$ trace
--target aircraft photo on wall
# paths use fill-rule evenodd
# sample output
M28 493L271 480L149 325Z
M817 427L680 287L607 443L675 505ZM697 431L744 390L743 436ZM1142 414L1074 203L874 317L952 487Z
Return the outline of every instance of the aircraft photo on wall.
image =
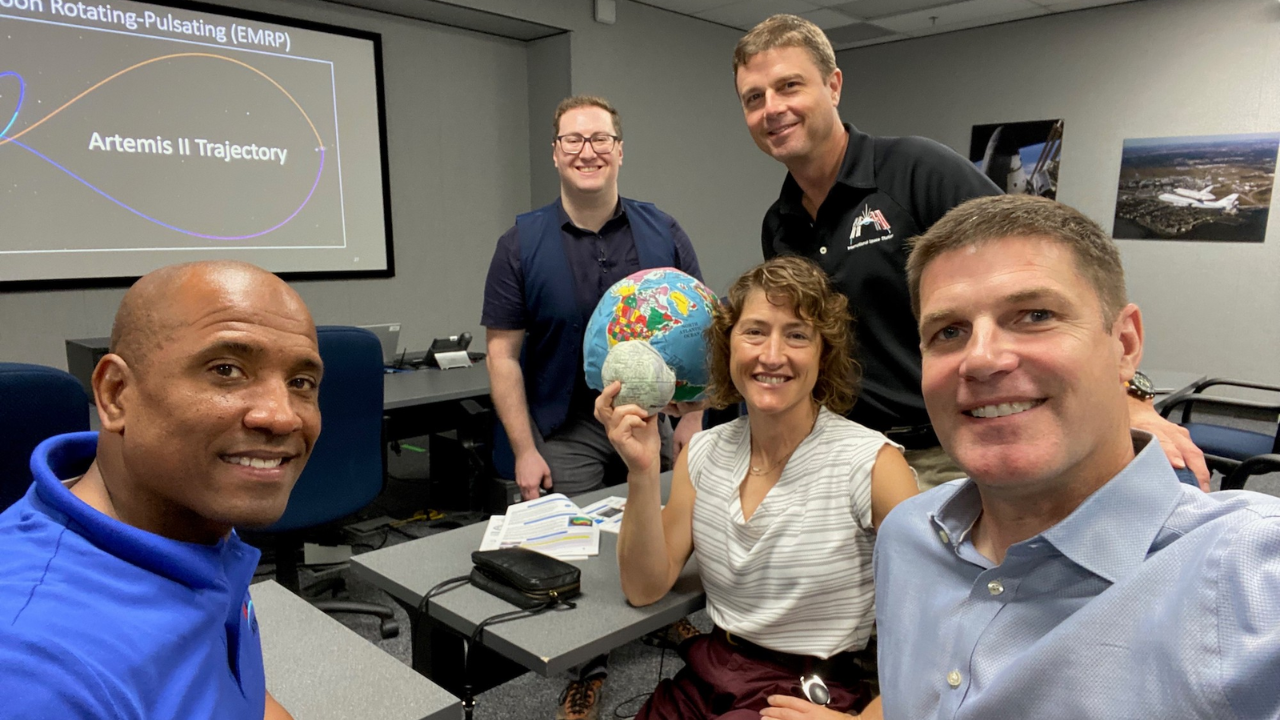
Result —
M1126 139L1123 144L1113 235L1116 239L1140 239L1236 242L1264 242L1270 209L1280 133Z
M1063 121L1059 119L973 125L969 159L1006 193L1036 195L1056 200L1058 181L1058 171L1062 148Z

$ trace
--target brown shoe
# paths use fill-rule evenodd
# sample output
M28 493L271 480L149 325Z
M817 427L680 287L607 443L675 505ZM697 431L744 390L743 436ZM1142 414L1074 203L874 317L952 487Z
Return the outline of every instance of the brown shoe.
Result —
M600 703L605 675L599 674L584 680L574 680L567 685L562 693L556 715L556 720L598 720Z
M686 618L682 618L675 623L650 633L642 637L642 642L650 646L672 649L678 648L685 640L699 636L703 633Z

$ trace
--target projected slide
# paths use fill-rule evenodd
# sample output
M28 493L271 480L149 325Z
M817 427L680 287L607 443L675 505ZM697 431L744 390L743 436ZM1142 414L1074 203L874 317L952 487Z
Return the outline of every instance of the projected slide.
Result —
M386 270L389 265L374 41L369 39L188 9L136 3L89 4L59 0L0 0L0 282L136 276L161 265L192 259L233 257L248 260L280 272L373 272Z

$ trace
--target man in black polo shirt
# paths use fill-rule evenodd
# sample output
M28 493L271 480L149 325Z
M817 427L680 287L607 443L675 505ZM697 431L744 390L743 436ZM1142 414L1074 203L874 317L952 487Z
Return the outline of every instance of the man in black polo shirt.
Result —
M781 254L803 255L819 264L849 301L856 319L855 342L863 376L859 399L848 417L887 434L905 447L907 460L917 470L922 490L964 475L937 443L921 395L920 340L910 305L904 268L912 237L922 233L955 206L973 197L1000 194L1000 189L960 155L939 143L919 137L886 138L870 136L841 121L838 108L843 81L828 39L815 24L793 15L775 15L760 23L738 42L734 55L735 83L749 130L760 149L789 168L781 193L764 218L762 242L765 259ZM1208 473L1201 454L1183 429L1162 419L1138 389L1131 404L1132 424L1156 434L1175 468L1190 466L1207 490Z

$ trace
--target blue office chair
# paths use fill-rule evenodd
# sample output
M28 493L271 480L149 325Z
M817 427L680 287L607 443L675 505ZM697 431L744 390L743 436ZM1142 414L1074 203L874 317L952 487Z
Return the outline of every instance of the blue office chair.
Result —
M385 479L385 458L383 436L383 355L379 339L368 329L342 326L317 327L319 350L325 368L319 396L323 431L292 493L283 517L262 532L275 536L276 580L299 595L298 556L305 531L329 525L364 508L382 492ZM313 602L320 610L373 615L381 619L380 630L383 638L393 637L399 632L390 607L375 604L331 600ZM342 587L341 581L316 584L335 593Z
M79 382L66 371L39 365L16 363L0 363L0 511L10 506L25 494L32 481L30 470L30 456L36 446L50 436L65 433L89 430L89 399Z
M1280 470L1280 427L1275 427L1268 433L1213 423L1213 416L1227 416L1257 422L1262 416L1273 420L1280 411L1280 398L1268 400L1248 400L1205 395L1203 391L1213 386L1239 387L1267 393L1280 394L1280 387L1231 379L1216 378L1206 380L1161 402L1160 413L1168 419L1176 408L1181 408L1179 423L1189 431L1191 438L1204 453L1210 469L1219 471L1225 476L1221 489L1241 489L1249 476ZM1201 422L1193 421L1192 414L1195 407L1208 411L1201 414ZM1267 457L1276 455L1274 460Z

